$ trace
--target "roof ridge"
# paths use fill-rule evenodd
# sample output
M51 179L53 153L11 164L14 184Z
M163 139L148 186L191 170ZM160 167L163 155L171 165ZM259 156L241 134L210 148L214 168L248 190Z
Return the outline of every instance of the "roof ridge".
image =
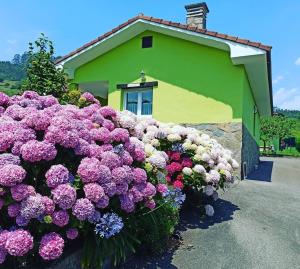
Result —
M58 59L55 63L57 64L80 52L89 47L106 38L124 28L138 20L143 20L159 24L187 30L193 32L199 33L210 36L216 37L222 39L227 40L246 45L258 48L270 52L272 48L272 46L261 44L263 43L251 41L247 39L243 39L236 36L227 35L212 31L191 26L186 24L182 24L177 22L169 21L158 18L147 16L141 13L136 16L119 25L118 26L87 43L86 43L77 49L73 51Z

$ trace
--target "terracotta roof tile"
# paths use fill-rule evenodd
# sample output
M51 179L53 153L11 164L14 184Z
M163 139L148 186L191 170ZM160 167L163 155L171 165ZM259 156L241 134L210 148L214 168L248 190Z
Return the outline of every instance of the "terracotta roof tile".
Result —
M91 46L118 31L123 28L140 19L142 20L149 21L159 24L175 27L175 28L186 29L189 31L201 33L206 35L213 36L223 39L231 41L242 44L245 44L254 47L268 51L271 51L272 47L267 45L264 45L258 42L252 42L246 39L241 39L237 37L206 30L184 24L168 21L157 18L146 16L140 13L139 15L131 19L108 32L86 44L74 51L57 60L56 62L57 64L83 50L90 46Z

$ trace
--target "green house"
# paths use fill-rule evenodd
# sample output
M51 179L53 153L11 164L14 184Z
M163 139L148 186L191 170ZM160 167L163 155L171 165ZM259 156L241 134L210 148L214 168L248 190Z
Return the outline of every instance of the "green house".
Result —
M259 160L259 153L258 149L260 118L272 115L271 60L271 47L244 39L206 30L206 16L209 11L205 3L186 5L187 15L187 24L176 23L142 15L133 18L58 60L57 66L63 68L75 84L83 91L88 91L102 98L103 102L119 110L129 110L141 117L152 117L163 122L172 122L192 126L209 133L234 152L235 157L242 163L242 171L244 176L254 169Z

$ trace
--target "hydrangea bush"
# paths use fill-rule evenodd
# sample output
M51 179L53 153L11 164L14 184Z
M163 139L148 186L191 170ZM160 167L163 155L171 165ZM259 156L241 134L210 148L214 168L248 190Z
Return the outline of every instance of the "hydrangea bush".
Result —
M153 184L166 183L176 189L187 191L191 190L204 193L215 200L219 199L217 190L224 189L231 184L237 179L237 171L239 164L233 159L231 151L224 148L214 139L194 128L186 127L174 124L168 124L162 123L151 118L139 118L129 111L118 112L117 119L120 126L127 129L131 134L139 139L145 146L146 157L144 168L155 179ZM213 207L207 204L204 209L208 216L213 216Z
M37 252L41 259L48 262L61 257L66 246L84 236L87 255L82 259L84 268L95 266L100 268L105 258L115 257L115 263L124 258L124 248L134 250L135 245L158 241L172 233L178 219L178 212L186 197L187 191L191 189L202 192L217 200L217 190L234 181L234 171L238 166L230 151L226 150L214 140L194 129L170 124L163 124L153 119L139 119L128 111L118 112L108 106L102 107L97 99L89 93L82 93L80 106L61 104L52 96L41 96L32 91L26 91L20 96L9 97L0 92L0 258L0 265L7 260L35 257ZM207 215L213 215L213 206L205 205Z
M1 221L0 244L0 264L9 256L21 257L32 253L35 248L43 260L50 261L58 258L62 255L66 241L75 239L79 235L91 231L100 238L109 238L117 234L123 229L125 218L139 208L155 209L157 199L162 199L162 195L150 181L143 164L147 155L143 143L136 138L131 136L127 129L120 127L116 120L117 114L115 110L109 107L101 107L99 103L91 94L86 93L81 96L91 104L82 108L71 105L60 105L57 99L51 96L39 96L36 92L27 91L21 96L10 97L0 92L0 207Z

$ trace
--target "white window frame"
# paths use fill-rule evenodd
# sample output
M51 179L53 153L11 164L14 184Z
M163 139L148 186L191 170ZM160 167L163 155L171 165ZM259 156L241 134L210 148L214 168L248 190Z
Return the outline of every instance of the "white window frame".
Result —
M148 117L152 118L153 110L153 88L149 87L150 88L141 88L129 89L123 90L123 110L127 110L127 93L130 92L137 92L138 94L138 99L137 114L135 114L139 117ZM152 114L150 115L143 115L141 114L142 110L142 93L145 92L149 92L147 91L152 91Z

